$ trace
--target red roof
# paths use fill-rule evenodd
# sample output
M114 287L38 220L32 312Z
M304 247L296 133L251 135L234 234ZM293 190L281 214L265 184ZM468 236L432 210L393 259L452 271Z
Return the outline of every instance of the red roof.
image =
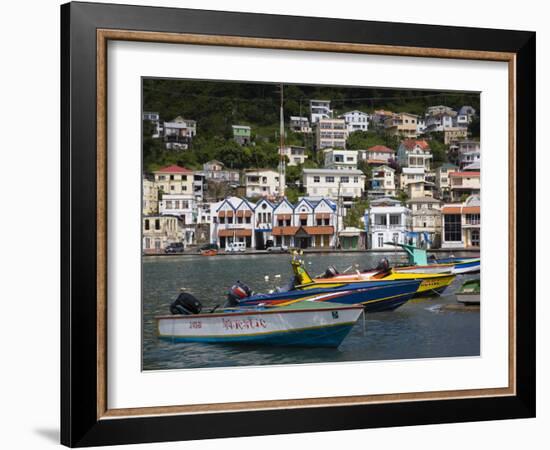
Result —
M421 148L423 150L427 150L430 148L428 143L424 140L405 139L402 143L403 146L408 149L412 149L416 147L417 146Z
M165 167L154 172L155 173L192 173L192 170L182 167L175 165L172 165Z
M480 176L480 172L478 171L473 171L469 172L468 171L464 172L450 172L449 175L451 177L478 177Z
M388 153L392 153L395 152L391 149L385 146L381 145L376 145L367 149L368 151L381 152Z

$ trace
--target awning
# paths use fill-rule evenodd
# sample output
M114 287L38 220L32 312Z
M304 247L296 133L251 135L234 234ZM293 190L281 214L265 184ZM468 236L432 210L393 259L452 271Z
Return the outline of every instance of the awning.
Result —
M290 220L291 218L291 214L277 214L276 216L276 220Z
M302 213L303 214L299 214L299 219L302 220L306 220L308 216L308 214Z
M316 219L318 220L329 219L330 217L330 213L317 213L315 216Z
M443 214L461 214L461 209L463 209L459 206L455 207L443 207L442 210Z
M311 235L333 235L334 233L334 228L331 226L304 226L303 228L305 232Z
M462 208L462 212L468 214L480 214L480 206L467 206Z
M250 210L238 210L236 213L236 217L251 217L252 213Z
M218 216L221 217L225 217L225 211L219 211Z
M234 213L232 210L227 210L226 212L226 216L229 217L233 217Z
M218 236L221 237L251 237L252 235L252 230L250 229L223 229L218 231Z
M300 227L287 226L285 227L273 227L272 234L274 236L291 236L295 235L299 228Z

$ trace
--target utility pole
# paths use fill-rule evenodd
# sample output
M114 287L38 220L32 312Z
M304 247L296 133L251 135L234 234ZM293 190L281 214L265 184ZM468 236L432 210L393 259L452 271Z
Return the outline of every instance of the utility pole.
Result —
M279 165L279 196L284 199L285 191L285 157L284 153L285 143L284 118L283 107L283 100L284 96L283 91L283 85L281 82L280 89L280 143L279 154L280 158Z

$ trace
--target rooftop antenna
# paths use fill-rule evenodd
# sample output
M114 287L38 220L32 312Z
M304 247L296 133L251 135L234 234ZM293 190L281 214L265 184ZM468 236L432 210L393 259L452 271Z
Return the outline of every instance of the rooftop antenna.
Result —
M283 107L283 85L281 82L280 89L280 146L279 153L280 157L279 166L279 196L284 199L285 191L285 157L284 153L285 143L284 120Z

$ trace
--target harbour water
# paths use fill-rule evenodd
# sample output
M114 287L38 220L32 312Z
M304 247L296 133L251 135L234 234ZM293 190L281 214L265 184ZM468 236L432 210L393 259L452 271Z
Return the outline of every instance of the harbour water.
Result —
M143 259L143 370L179 369L353 361L476 356L480 355L480 314L478 308L449 308L458 304L453 294L469 276L458 276L442 295L410 301L395 311L367 314L365 324L360 319L338 349L296 348L190 343L174 343L157 339L154 316L169 313L169 305L182 289L198 298L205 307L223 305L228 288L237 280L245 282L256 292L267 292L289 282L292 276L289 254L258 254L209 257L189 255L165 257L147 257ZM386 257L391 263L404 261L399 253L315 253L303 255L310 274L322 274L328 265L335 264L340 271L357 264L362 268L375 266L379 258ZM448 256L440 253L438 257Z

